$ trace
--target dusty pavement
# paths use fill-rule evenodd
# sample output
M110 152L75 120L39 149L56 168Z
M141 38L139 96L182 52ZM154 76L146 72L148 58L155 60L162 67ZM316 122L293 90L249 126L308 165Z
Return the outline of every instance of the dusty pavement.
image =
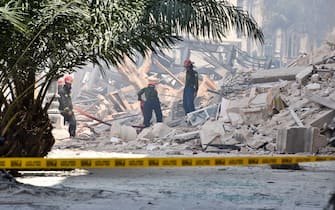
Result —
M0 209L38 210L47 209L63 210L67 209L74 210L80 209L85 210L133 209L137 210L156 209L162 210L181 209L207 209L293 209L300 210L325 209L330 196L335 190L335 162L323 162L319 163L302 163L304 170L275 170L267 166L245 167L166 168L136 169L102 169L44 172L23 172L23 177L17 178L18 182L26 184L15 184L1 181L0 188Z
M275 170L266 165L250 167L207 167L173 168L113 169L99 169L43 172L39 171L24 171L22 177L17 178L18 184L0 179L0 210L42 210L46 209L57 210L129 210L169 210L174 209L178 210L227 209L287 209L304 210L325 209L331 194L335 192L335 162L302 163L303 170ZM54 149L50 152L49 157L140 157L146 155L135 151L121 152L112 150L112 145L104 144L82 140L57 140ZM191 151L183 149L180 156L190 156ZM161 151L152 151L152 155L162 155ZM193 156L205 155L200 153Z

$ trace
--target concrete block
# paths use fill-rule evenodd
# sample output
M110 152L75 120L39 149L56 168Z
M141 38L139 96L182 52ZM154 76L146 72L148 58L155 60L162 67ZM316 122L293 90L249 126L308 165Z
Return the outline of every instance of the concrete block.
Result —
M312 91L316 90L320 90L321 89L321 85L318 83L312 83L307 85L304 87L308 90Z
M234 113L235 112L231 112L227 114L229 115L228 116L229 120L233 126L235 126L243 124L244 122L240 114ZM226 122L225 120L224 122Z
M169 128L166 124L162 123L156 123L151 127L153 127L152 131L154 135L154 137L158 138L162 138L165 137L173 131L173 129Z
M291 127L293 128L285 129L279 129L277 135L277 150L282 153L292 153L307 152L311 152L312 143L313 135L313 129L312 127L308 128L304 127Z
M178 134L173 137L174 141L182 143L183 142L187 142L185 141L191 140L197 138L199 138L199 132L201 131L196 130L198 131L193 131L191 132Z
M141 131L142 132L138 134L137 139L137 140L144 139L148 139L152 141L153 140L156 138L164 138L170 134L175 130L168 127L168 126L163 123L155 123L153 126L146 128Z
M330 124L335 116L335 110L328 110L322 113L318 116L313 118L313 121L309 122L308 124L312 127L316 127L321 128L326 124Z
M61 114L57 113L59 114L55 113L48 113L49 118L52 124L56 129L60 129L64 128L64 118Z
M267 102L267 97L268 93L262 93L257 95L250 101L249 105L250 107L259 106L266 106Z
M320 131L319 128L309 127L291 127L293 128L285 129L279 129L277 135L276 143L277 147L277 150L282 153L290 153L309 152L313 153L317 152L319 148L325 146L327 143L326 137L322 135L320 135Z
M240 113L240 110L243 108L247 108L248 106L248 98L245 97L237 100L231 100L229 103L227 110L227 112L231 112Z
M335 110L335 102L328 98L319 96L320 95L312 94L306 94L305 97L309 100L322 105L324 106Z
M221 111L220 115L222 119L223 118L224 121L229 121L229 118L227 110L229 106L230 100L226 99L227 98L222 97L221 105L220 109L221 107Z
M137 136L137 134L136 129L130 126L121 125L118 123L113 123L112 127L111 128L111 137L119 138L128 141L135 140Z
M240 114L244 122L244 123L251 124L258 124L265 121L265 120L269 118L266 107L257 107L253 108L245 108L240 110Z
M325 135L320 135L320 130L319 128L315 128L313 134L312 151L314 153L318 152L320 147L325 147L327 144L328 143L327 138Z
M225 133L223 126L223 123L219 121L207 121L202 127L200 131L200 138L202 146L204 149L207 145L208 144L222 144L222 139Z

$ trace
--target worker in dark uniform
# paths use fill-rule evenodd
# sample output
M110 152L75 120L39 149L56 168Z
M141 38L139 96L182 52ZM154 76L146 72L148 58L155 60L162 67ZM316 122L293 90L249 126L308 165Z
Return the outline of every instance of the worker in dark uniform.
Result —
M59 80L58 78L57 85L57 93L58 93L57 97L59 104L59 110L63 110L64 108L63 102L61 98L63 92L64 80L65 79L61 78Z
M157 90L155 88L156 83L154 82L149 82L147 87L146 87L142 89L138 92L138 100L142 102L141 103L144 101L143 117L144 117L144 125L145 127L149 127L150 125L150 121L152 117L152 113L154 110L157 122L162 122L162 113L160 103L158 96ZM145 101L142 99L142 95L144 94L146 99Z
M69 123L69 130L70 137L75 137L76 133L76 121L75 116L73 110L73 106L71 96L71 88L73 80L71 76L70 77L69 75L64 78L64 82L65 82L62 89L59 90L59 94L60 98L59 100L60 104L59 109L64 118L64 123L67 122Z
M183 95L183 105L185 112L185 116L188 113L195 111L195 107L194 102L196 95L197 97L198 85L198 73L194 70L193 69L193 62L190 61L192 60L186 59L184 63L184 66L186 70L186 78L184 90Z

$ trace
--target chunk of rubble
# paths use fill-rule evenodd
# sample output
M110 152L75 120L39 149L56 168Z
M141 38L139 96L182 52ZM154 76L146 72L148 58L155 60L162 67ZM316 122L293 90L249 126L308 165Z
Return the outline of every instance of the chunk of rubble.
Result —
M138 140L144 139L148 139L151 141L152 141L158 138L160 139L164 139L165 138L169 135L171 134L171 136L173 131L174 133L174 129L169 128L166 124L162 123L157 123L152 126L144 129L138 134L137 139Z
M112 127L111 128L111 137L119 138L123 140L129 141L136 140L137 136L137 134L136 129L130 126L121 125L118 123L113 123Z
M325 136L320 134L320 129L313 127L290 127L292 128L278 130L277 139L276 138L277 144L277 148L279 152L284 153L291 153L308 152L315 153L322 147L326 146L328 142L327 141Z
M185 133L181 133L181 134L174 135L173 140L178 143L183 143L190 140L196 139L200 137L200 131L198 130L194 131Z

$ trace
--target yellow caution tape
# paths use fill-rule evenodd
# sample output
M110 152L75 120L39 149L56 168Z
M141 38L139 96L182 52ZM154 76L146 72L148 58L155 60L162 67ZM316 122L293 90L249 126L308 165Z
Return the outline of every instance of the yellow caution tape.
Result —
M0 168L5 169L55 169L78 168L131 168L154 167L198 167L203 166L207 167L212 166L240 166L266 164L272 165L281 164L294 164L302 162L333 161L335 160L335 156L257 156L242 157L159 157L137 158L0 158Z

